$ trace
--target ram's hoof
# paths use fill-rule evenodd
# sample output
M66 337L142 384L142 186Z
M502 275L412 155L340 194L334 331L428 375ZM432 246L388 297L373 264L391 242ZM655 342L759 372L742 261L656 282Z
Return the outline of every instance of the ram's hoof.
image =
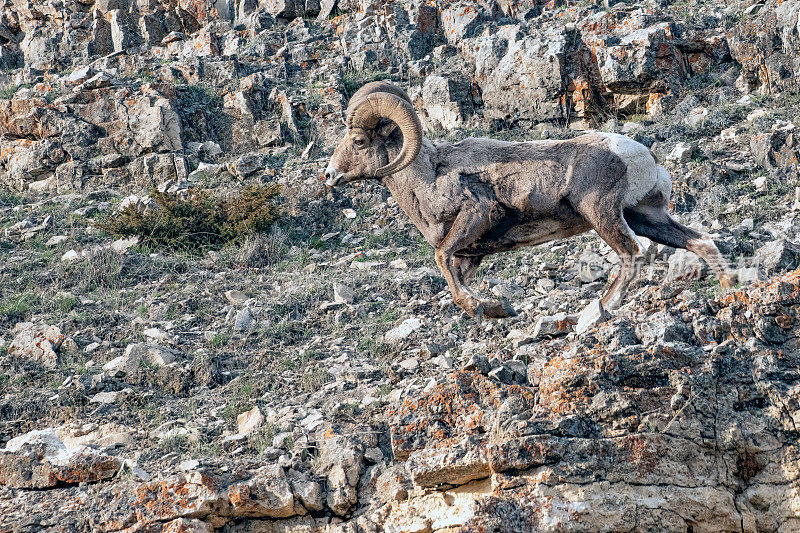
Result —
M517 315L516 312L506 299L502 299L500 300L494 300L486 302L483 302L484 312L484 316L488 318L506 318Z
M720 275L718 279L723 289L728 289L735 288L738 281L737 274L728 272L730 273L725 273Z

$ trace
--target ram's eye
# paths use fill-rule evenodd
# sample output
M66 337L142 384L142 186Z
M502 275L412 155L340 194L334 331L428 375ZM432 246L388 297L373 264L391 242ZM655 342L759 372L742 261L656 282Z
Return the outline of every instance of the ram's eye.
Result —
M367 141L363 138L355 138L353 141L354 145L359 148L365 146L366 142Z

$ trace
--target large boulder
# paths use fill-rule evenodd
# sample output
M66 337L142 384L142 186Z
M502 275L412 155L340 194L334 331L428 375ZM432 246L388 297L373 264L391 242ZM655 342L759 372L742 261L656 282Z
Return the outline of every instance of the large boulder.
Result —
M566 36L563 32L547 35L527 36L508 41L507 46L498 48L497 52L505 52L499 62L491 55L479 56L476 78L481 88L483 101L485 105L484 117L508 120L526 119L536 121L546 121L564 118L565 111L561 99L565 90L565 58Z
M77 444L67 446L58 435L54 428L32 431L8 441L5 448L0 450L0 484L15 488L30 489L44 489L66 484L74 484L97 481L113 477L122 465L118 458L101 454L88 446Z

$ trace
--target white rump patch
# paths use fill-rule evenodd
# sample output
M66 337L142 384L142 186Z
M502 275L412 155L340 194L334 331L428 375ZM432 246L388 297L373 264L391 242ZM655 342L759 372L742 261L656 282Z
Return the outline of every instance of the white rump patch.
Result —
M666 178L666 197L669 198L669 191L671 187L669 176L665 169L657 164L647 147L625 136L619 134L599 132L599 134L607 140L609 150L621 158L627 167L625 178L627 182L627 187L624 199L624 207L634 206L656 187L664 193L665 182Z

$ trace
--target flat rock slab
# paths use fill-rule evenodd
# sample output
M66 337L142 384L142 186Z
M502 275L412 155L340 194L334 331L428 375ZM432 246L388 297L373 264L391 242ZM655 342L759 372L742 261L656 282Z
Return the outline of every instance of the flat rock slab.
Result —
M405 320L398 326L388 331L385 335L386 342L398 342L407 339L409 336L422 327L422 323L420 319L416 318L410 318Z

